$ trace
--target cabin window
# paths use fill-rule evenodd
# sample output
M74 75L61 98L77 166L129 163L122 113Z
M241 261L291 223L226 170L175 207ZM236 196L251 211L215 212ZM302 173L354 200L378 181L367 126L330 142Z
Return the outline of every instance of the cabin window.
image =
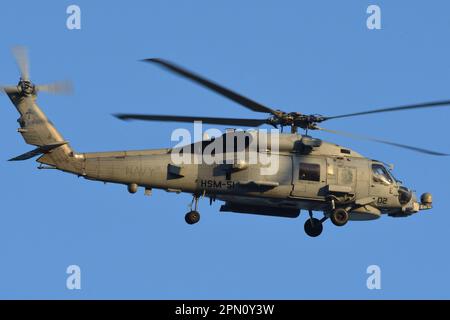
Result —
M318 164L304 163L300 163L299 176L299 180L314 181L320 181L320 165Z
M380 164L373 164L372 167L372 173L373 181L380 184L389 185L393 183L393 181L388 172L384 166Z

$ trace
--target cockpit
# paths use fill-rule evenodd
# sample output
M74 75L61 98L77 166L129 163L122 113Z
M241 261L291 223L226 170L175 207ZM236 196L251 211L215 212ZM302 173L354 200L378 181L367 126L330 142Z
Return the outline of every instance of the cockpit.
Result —
M373 163L372 166L372 176L373 182L378 183L385 185L390 185L394 184L395 181L386 168L382 164L378 163Z

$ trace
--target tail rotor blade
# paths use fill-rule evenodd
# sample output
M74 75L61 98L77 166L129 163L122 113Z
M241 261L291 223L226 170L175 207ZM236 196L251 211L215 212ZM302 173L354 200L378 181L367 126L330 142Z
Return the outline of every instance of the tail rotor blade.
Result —
M73 92L73 86L71 82L69 81L59 81L61 82L50 83L52 84L37 85L36 88L37 91L46 92L56 94L72 94Z
M18 91L17 86L0 86L0 94L17 93L18 93Z
M12 50L14 56L17 64L19 68L21 74L21 78L24 80L28 80L30 79L29 72L29 62L27 50L25 47L19 46L15 46Z

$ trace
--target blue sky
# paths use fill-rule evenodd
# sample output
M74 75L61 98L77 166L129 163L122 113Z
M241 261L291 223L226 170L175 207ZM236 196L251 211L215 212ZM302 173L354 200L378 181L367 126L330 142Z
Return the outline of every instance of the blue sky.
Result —
M405 1L195 1L120 1L31 1L3 4L0 15L0 84L18 82L18 72L9 49L15 44L26 45L30 49L32 79L37 83L70 78L75 84L75 94L68 97L39 95L38 103L74 148L81 152L170 147L170 134L177 124L123 123L110 116L113 112L126 112L253 117L250 111L158 68L137 61L142 58L157 57L169 59L207 76L269 106L285 110L331 115L433 100L450 98L450 4L446 1L417 2ZM433 157L380 145L317 133L318 137L345 145L367 156L395 164L394 174L419 193L428 191L434 194L434 209L405 219L382 218L371 222L352 222L340 230L327 222L321 237L312 240L303 233L304 214L294 220L259 216L219 213L220 203L209 206L208 201L201 201L202 222L195 226L187 226L183 220L191 196L155 191L150 199L142 194L130 195L123 186L89 181L55 171L36 170L37 163L30 161L14 163L5 161L30 149L16 132L17 113L7 98L1 97L0 156L1 192L0 219L0 298L116 298L135 299L262 298L267 299L340 298L450 298L449 216L448 183L450 177L447 158ZM366 134L386 139L449 152L448 108L404 112L330 121L327 128ZM66 267L73 264L80 265L82 274L82 290L66 290ZM79 4L82 14L82 30L66 29L66 7L71 4ZM380 5L382 12L382 30L368 30L366 8L371 4ZM366 268L373 264L380 265L382 273L382 290L368 290Z

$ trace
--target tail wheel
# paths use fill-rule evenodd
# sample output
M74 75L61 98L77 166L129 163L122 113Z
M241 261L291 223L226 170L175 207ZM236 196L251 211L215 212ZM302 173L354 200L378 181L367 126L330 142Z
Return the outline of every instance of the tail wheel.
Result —
M318 219L314 218L309 218L311 219L307 219L304 226L304 229L307 235L311 237L315 237L319 236L322 232L323 230L323 226L322 222Z
M337 226L343 226L347 223L349 219L349 215L347 211L345 209L341 208L336 208L331 214L330 218L333 224Z

